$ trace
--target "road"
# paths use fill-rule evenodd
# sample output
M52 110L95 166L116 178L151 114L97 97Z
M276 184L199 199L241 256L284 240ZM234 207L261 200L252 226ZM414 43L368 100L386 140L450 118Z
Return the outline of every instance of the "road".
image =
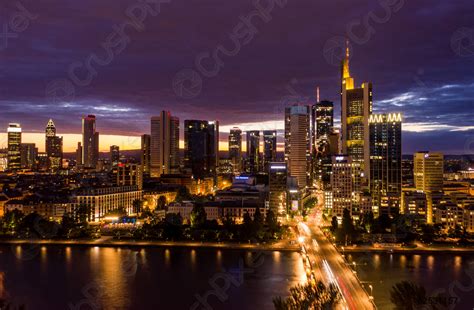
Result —
M303 223L298 224L300 233L304 238L300 238L300 242L304 244L304 251L310 259L306 266L312 270L312 275L316 281L321 280L327 285L331 283L337 286L342 296L342 300L341 305L337 308L355 310L368 309L376 309L368 295L359 282L352 267L347 265L346 261L331 243L326 238L319 227L320 219L319 214L314 214L311 218L307 225Z

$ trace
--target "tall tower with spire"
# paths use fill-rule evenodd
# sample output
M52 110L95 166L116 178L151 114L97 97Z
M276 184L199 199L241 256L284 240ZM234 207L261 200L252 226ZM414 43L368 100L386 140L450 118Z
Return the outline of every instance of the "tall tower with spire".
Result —
M346 42L346 50L345 57L342 61L341 70L341 95L344 88L348 90L354 89L354 79L351 77L350 72L350 52L349 43L347 39Z
M349 63L350 53L349 47L347 42L346 50L346 54L341 66L341 121L342 153L352 157L353 162L359 163L366 178L369 174L370 170L370 146L369 117L372 113L372 84L367 82L363 83L359 89L354 87L355 82L350 73Z
M62 164L63 154L63 138L56 135L56 128L54 123L51 118L46 125L45 134L45 148L47 155L48 159L48 163L49 169L55 171L61 168Z

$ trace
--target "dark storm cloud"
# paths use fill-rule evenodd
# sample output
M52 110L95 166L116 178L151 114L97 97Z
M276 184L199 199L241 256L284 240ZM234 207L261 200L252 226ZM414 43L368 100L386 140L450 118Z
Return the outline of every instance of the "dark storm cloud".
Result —
M230 35L242 19L256 10L253 1L181 0L149 1L151 7L161 2L159 14L147 13L141 31L127 27L130 43L105 66L96 65L97 74L87 86L76 86L64 91L58 81L69 81L68 68L74 62L83 62L93 54L105 58L103 44L116 26L131 21L127 9L140 2L120 0L53 0L43 1L19 0L26 10L38 16L0 52L1 67L0 102L2 109L0 126L5 128L8 121L19 121L27 131L42 131L48 118L53 117L61 132L80 132L80 115L92 113L97 114L101 132L113 134L138 134L149 130L149 116L167 108L181 118L219 119L223 125L268 121L282 119L279 106L290 93L290 89L304 97L313 97L315 84L321 86L321 97L335 101L337 109L335 115L339 115L339 67L327 61L342 52L337 48L329 50L327 42L334 38L347 37L347 25L361 24L370 13L381 18L387 15L379 0L332 1L275 1L268 23L258 18L251 19L258 33L234 55L222 57L223 65L218 74L211 77L202 77L202 88L197 96L191 99L184 99L176 95L172 85L176 74L184 69L195 69L195 58L202 52L213 52L220 44L230 50L234 44ZM374 104L378 112L402 111L406 123L440 125L438 130L422 133L406 132L405 151L412 151L416 146L453 152L463 151L463 141L474 135L472 128L474 92L472 71L474 58L469 52L474 40L466 30L474 29L474 10L471 0L446 1L440 0L401 1L387 0L389 4L398 8L383 22L371 22L372 32L367 42L362 44L351 38L352 53L351 70L357 84L367 81L374 82ZM5 23L17 9L17 0L3 0L0 20ZM453 142L449 144L430 138L437 135ZM364 34L363 26L353 28L358 35ZM267 8L269 1L261 0L260 4ZM53 99L52 90L61 90Z

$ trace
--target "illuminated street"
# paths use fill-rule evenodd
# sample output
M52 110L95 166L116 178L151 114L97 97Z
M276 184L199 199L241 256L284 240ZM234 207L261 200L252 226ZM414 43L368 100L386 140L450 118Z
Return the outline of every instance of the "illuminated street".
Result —
M326 238L319 227L320 215L319 211L312 215L307 225L303 223L299 224L298 228L301 236L299 241L303 243L303 248L309 258L312 272L315 278L316 282L321 279L325 285L333 284L336 285L342 296L342 301L339 309L374 309L375 307L368 295L359 282L352 267L348 266L344 259L330 242Z

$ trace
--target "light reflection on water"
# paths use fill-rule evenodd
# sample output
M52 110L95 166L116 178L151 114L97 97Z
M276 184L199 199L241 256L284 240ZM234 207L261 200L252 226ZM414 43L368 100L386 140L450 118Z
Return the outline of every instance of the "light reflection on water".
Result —
M230 305L238 309L257 308L263 309L272 308L272 297L280 295L286 295L290 287L306 280L304 268L299 253L279 252L254 252L242 250L210 249L160 248L132 249L124 248L52 246L41 247L36 256L29 260L18 259L26 249L18 245L5 252L0 245L0 293L5 289L14 300L17 295L16 304L25 304L28 309L65 309L83 304L83 308L100 307L104 309L149 309L164 308L187 309L194 303L196 294L203 295L212 288L208 282L214 275L239 269L239 261L251 263L250 268L253 272L243 274L243 283L236 287L232 286L227 293L228 301L221 302L215 298L210 300L213 309L228 309ZM180 292L180 298L176 298L176 292Z
M390 301L390 289L396 283L404 280L414 282L423 285L426 289L428 295L444 290L449 293L449 286L458 281L469 284L472 282L474 288L474 279L471 280L467 272L471 264L474 264L474 257L471 253L461 254L440 253L426 254L368 253L352 253L347 257L350 262L354 261L358 264L362 262L366 264L361 264L359 276L362 281L373 285L373 291L376 303L379 309L392 309L393 306ZM460 304L457 305L456 309L472 309L472 297L469 296L474 290L473 288L467 292L456 292L460 298Z

